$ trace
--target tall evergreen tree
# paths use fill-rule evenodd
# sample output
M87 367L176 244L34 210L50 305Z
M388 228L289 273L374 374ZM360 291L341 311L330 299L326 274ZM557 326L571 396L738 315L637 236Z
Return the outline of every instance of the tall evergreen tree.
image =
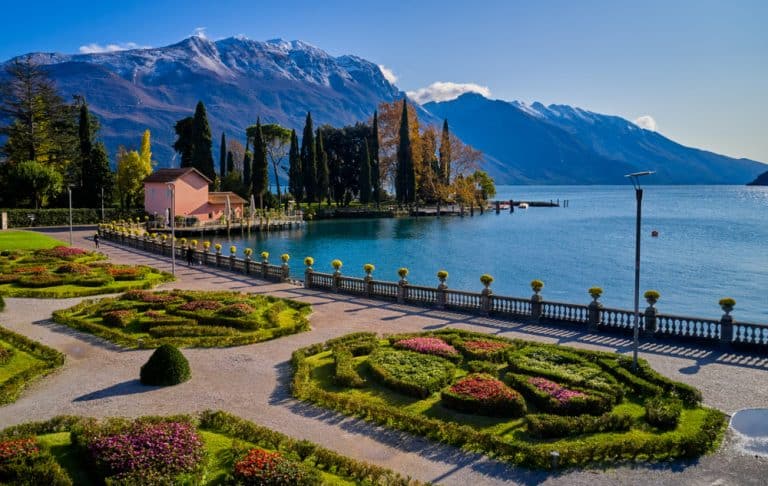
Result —
M180 167L192 167L193 142L192 138L193 134L193 127L194 121L192 117L186 117L176 122L174 128L177 138L173 146L174 150L181 155Z
M79 163L77 168L78 178L78 182L81 189L80 193L85 195L94 188L85 186L85 174L91 170L91 158L93 146L92 141L92 135L90 123L90 114L86 103L82 102L80 106L78 126L79 142Z
M370 203L371 199L372 184L371 183L371 174L372 170L370 158L370 153L367 140L364 143L364 149L360 151L360 167L359 190L359 199L361 204L366 204Z
M263 211L263 201L265 193L268 191L268 167L266 147L262 133L261 128L260 120L257 119L257 123L254 138L252 177L252 194L259 197L260 207Z
M226 173L228 174L234 171L235 170L234 163L234 155L232 151L228 151L227 153L226 162Z
M316 135L317 173L317 196L318 202L322 203L323 199L326 199L329 206L330 206L330 178L328 160L328 156L324 148L321 130L318 128Z
M303 198L302 163L300 155L298 140L295 129L291 131L291 137L289 155L289 191L298 203L302 202Z
M193 118L192 133L192 143L193 147L191 165L212 180L216 177L214 166L212 151L212 136L204 104L200 100L196 107Z
M302 171L302 178L306 200L309 203L316 201L317 173L317 159L316 146L314 140L313 122L310 114L308 111L303 132L301 149Z
M411 145L409 123L407 109L407 99L404 98L401 122L399 132L399 139L397 152L396 193L398 202L407 204L415 202L416 190L415 172L413 158L413 153Z
M450 184L452 151L448 123L447 119L445 119L443 124L439 154L439 169L443 184Z
M252 172L252 154L249 149L250 138L246 137L246 144L243 162L243 175L242 173L243 181L242 180L245 193L244 195L247 199L251 194L251 188L252 180L251 176Z
M219 162L219 174L222 179L226 175L227 169L226 163L227 159L227 149L225 133L222 132L220 145Z
M106 148L102 142L97 142L92 149L90 159L91 164L89 170L84 176L84 186L93 188L88 193L89 200L87 207L99 207L102 203L106 207L111 205L114 183L114 174L111 170Z
M376 110L374 114L371 139L369 146L370 150L371 172L371 180L372 200L378 205L380 201L382 189L381 182L379 158L379 145L378 122L378 113Z

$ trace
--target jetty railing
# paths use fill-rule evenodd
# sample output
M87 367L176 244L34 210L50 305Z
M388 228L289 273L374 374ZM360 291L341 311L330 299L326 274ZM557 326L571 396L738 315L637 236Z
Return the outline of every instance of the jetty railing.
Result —
M216 245L212 251L209 245L191 246L191 242L181 242L174 246L179 263L185 262L190 254L193 262L270 281L300 283L305 287L434 309L455 311L504 319L513 319L522 323L537 323L572 326L592 332L610 332L631 334L634 328L635 312L628 310L603 306L593 294L593 302L585 305L544 300L536 287L530 299L492 294L489 281L481 292L448 289L444 277L436 287L411 285L404 276L398 281L375 280L370 272L363 278L343 275L339 269L332 273L317 272L312 267L313 260L305 261L304 281L290 279L289 255L282 255L282 265L270 264L265 253L260 261L251 259L250 252L241 258L236 255L236 248L231 246L229 255L223 255L221 245ZM639 330L645 338L673 339L744 346L768 353L768 324L734 321L731 315L732 305L723 305L724 315L719 319L715 319L659 313L655 306L656 298L649 298L647 308L639 313ZM171 257L171 244L167 238L142 236L105 225L98 230L103 239L166 257Z

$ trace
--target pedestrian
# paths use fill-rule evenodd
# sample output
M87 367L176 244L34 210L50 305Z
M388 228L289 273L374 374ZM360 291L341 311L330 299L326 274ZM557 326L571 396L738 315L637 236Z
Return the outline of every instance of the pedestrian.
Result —
M190 247L189 247L186 254L188 267L189 266L193 266L192 265L194 262L194 250Z
M99 248L99 238L100 238L98 233L96 233L93 238L96 250L97 249Z

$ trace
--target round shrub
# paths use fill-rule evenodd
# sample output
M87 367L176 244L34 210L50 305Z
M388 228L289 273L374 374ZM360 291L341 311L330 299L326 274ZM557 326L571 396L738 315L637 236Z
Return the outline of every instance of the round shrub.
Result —
M425 398L444 387L452 380L455 368L453 364L440 357L408 351L401 351L390 349L378 349L369 356L368 363L373 376L386 386L407 395Z
M42 288L62 285L64 282L64 278L58 275L46 273L39 273L41 274L22 275L17 281L17 286L29 288Z
M599 299L603 292L603 290L601 287L593 286L595 287L590 287L588 290L589 295L594 299Z
M308 267L310 267L314 265L314 258L307 256L304 260L304 264Z
M338 259L334 259L331 263L332 267L336 270L339 270L343 265L342 261Z
M538 279L535 279L530 282L531 289L535 292L539 292L544 286L544 282Z
M645 416L647 423L663 429L670 429L676 426L682 411L682 402L676 398L669 398L661 396L656 396L645 401L644 405L646 414Z
M285 253L281 255L281 259L283 263L287 263L290 259L290 255L286 253Z
M261 259L264 260L268 260L269 256L269 252L265 251L262 251L260 254Z
M253 249L249 248L245 248L243 251L243 252L246 257L250 257L252 255L253 251Z
M447 279L449 275L449 273L448 272L444 270L441 270L437 272L437 275L438 279L443 280Z
M650 300L658 301L660 297L660 292L656 290L646 290L644 294L644 298Z
M480 280L483 285L488 286L494 281L494 279L491 275L487 274L483 274L482 276L481 274Z
M400 277L404 279L409 273L409 272L408 268L404 267L400 267L397 272Z
M367 263L363 265L363 269L365 273L369 274L373 272L375 270L375 266L373 264Z
M734 307L736 303L735 299L728 297L719 300L718 304L722 307Z
M175 347L171 345L165 344L157 348L148 361L141 367L140 374L140 380L142 384L147 385L167 386L180 384L190 379L191 375L189 364L187 360L181 352Z
M526 413L527 409L523 397L516 391L510 388L499 380L488 374L472 374L460 380L448 389L441 392L441 400L446 407L463 412L474 413L484 415L509 417L520 416Z

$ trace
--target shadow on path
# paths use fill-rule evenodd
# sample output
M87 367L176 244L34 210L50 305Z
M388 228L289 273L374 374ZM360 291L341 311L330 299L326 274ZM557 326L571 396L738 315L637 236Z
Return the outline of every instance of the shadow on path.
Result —
M73 400L75 402L84 402L119 396L124 396L148 392L162 387L160 387L143 385L139 380L133 379L104 388L78 397Z

